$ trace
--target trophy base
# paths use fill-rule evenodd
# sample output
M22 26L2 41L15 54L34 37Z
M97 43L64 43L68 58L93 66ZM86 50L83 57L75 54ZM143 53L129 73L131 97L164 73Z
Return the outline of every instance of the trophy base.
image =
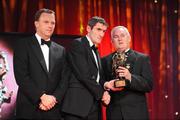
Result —
M126 86L126 81L122 79L118 80L117 79L114 83L114 87L117 88L121 88Z

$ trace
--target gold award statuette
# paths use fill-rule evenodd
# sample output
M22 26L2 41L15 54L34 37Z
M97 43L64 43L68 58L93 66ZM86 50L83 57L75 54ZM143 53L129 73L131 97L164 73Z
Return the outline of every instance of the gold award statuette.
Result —
M119 73L116 72L116 71L119 66L126 67L126 63L127 57L125 54L125 52L121 52L120 54L120 52L116 52L112 58L112 69L113 73L112 74L117 78L115 79L119 79L114 82L114 87L118 88L125 87L126 86L126 82L124 77L119 77Z

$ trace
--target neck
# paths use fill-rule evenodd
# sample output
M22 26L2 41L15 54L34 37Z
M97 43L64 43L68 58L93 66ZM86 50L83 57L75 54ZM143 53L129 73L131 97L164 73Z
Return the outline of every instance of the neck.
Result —
M121 53L126 52L131 48L126 48L128 49L118 49L117 52Z

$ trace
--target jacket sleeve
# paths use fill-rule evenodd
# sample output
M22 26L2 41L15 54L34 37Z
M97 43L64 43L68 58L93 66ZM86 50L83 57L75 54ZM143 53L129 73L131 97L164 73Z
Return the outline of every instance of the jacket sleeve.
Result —
M138 59L140 60L141 58L141 66L142 67L138 68L140 72L138 74L136 71L137 68L134 69L135 73L133 74L131 74L131 79L130 88L128 89L135 90L143 92L150 92L152 90L153 86L153 80L151 67L149 57L147 56L143 56Z
M27 41L26 40L22 40L18 42L17 41L16 49L15 47L13 59L14 73L16 81L17 84L19 88L18 89L21 93L25 95L32 103L37 104L39 101L40 96L43 94L43 91L40 91L33 82L32 77L31 79L31 74L29 70L28 64L30 59L28 55L27 45Z
M66 59L67 57L65 51L65 49L63 49L63 54L62 58L63 60L61 66L62 69L59 74L60 74L59 82L57 87L56 88L56 89L53 94L56 98L58 101L58 103L61 103L63 99L65 94L68 87L68 83L71 72L71 71L67 63L67 59Z

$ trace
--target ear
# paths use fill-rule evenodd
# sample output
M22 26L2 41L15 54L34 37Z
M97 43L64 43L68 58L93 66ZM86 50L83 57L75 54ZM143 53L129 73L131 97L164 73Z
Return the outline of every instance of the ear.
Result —
M128 41L131 42L131 36L129 34L128 39Z
M91 28L88 24L86 28L86 29L88 33L91 31Z
M38 21L35 21L34 24L36 28L39 26L39 25Z
M131 41L131 40L129 37L128 42L129 45Z

